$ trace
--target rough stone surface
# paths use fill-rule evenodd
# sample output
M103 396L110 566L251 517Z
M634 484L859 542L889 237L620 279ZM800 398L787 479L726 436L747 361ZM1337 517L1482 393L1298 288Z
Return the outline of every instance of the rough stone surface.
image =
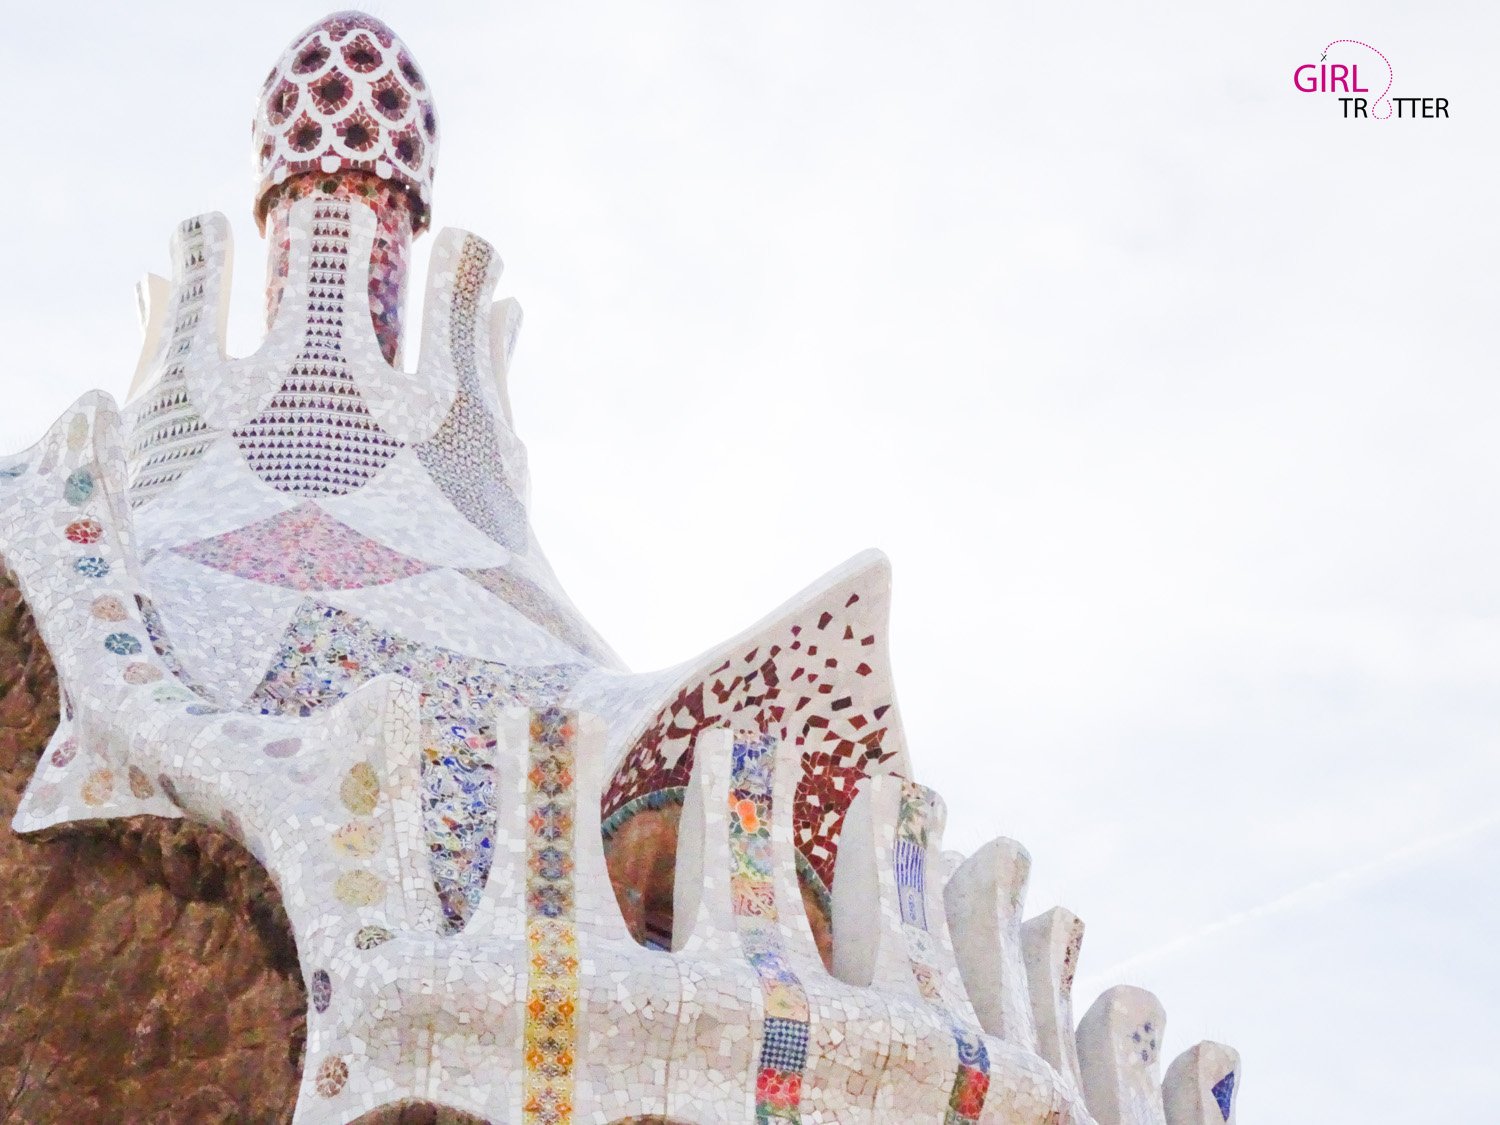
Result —
M126 1121L167 1125L214 1122L288 1122L300 1073L306 1004L291 935L276 892L258 863L236 843L213 829L148 816L22 838L8 827L18 799L58 718L58 680L32 620L13 585L0 581L0 961L0 1121L25 1123ZM417 1115L379 1119L404 1125L460 1119Z

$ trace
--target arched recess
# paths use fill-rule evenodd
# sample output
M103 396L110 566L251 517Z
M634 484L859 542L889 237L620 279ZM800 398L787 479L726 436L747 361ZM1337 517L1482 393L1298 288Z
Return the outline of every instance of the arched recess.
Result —
M353 1125L493 1125L486 1119L455 1109L423 1101L403 1101L374 1110L357 1118ZM620 1118L609 1125L696 1125L683 1120L653 1115Z
M369 1112L356 1119L353 1125L490 1125L488 1119L446 1106L419 1100L406 1100L384 1106Z
M608 874L622 915L628 929L637 942L649 948L670 949L673 935L673 903L676 849L682 805L677 800L656 807L642 809L610 831L606 825L603 843Z
M628 817L605 824L603 844L609 878L626 925L635 940L647 948L671 949L673 933L673 904L676 853L682 805L679 799L670 799L652 807L641 808ZM824 964L831 972L832 960L831 920L825 896L819 896L803 869L798 871L804 910Z

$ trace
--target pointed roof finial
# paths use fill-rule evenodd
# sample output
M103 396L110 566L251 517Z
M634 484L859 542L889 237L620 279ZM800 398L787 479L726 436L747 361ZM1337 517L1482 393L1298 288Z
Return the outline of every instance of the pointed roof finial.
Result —
M438 141L437 120L430 89L407 48L385 23L359 11L341 11L323 18L296 37L268 76L260 94L253 125L254 155L258 178L255 205L256 220L263 230L269 194L289 177L302 173L361 169L402 184L413 198L413 228L419 232L429 225L430 198Z

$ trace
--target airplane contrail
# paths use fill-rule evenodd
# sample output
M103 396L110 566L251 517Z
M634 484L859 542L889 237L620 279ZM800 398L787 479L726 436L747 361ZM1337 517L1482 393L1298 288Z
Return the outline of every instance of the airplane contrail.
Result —
M1227 930L1328 899L1354 885L1394 873L1418 858L1484 832L1500 824L1500 814L1492 814L1463 826L1395 849L1376 858L1313 881L1267 902L1235 913L1186 933L1163 944L1120 961L1101 971L1089 974L1080 984L1088 986L1084 993L1118 982L1122 973L1180 951Z

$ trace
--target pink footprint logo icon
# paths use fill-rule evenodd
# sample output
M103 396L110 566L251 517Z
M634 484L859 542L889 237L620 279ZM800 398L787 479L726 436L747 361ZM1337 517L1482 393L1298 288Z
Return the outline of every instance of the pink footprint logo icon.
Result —
M1351 39L1335 39L1325 46L1322 57L1326 60L1329 50L1338 44L1349 44L1365 48L1375 53L1385 64L1388 74L1387 83L1381 95L1375 99L1370 108L1371 114L1375 119L1384 120L1391 118L1393 107L1388 95L1394 81L1394 69L1388 58L1380 50L1365 42ZM1385 113L1380 113L1377 109L1383 101L1385 105Z

